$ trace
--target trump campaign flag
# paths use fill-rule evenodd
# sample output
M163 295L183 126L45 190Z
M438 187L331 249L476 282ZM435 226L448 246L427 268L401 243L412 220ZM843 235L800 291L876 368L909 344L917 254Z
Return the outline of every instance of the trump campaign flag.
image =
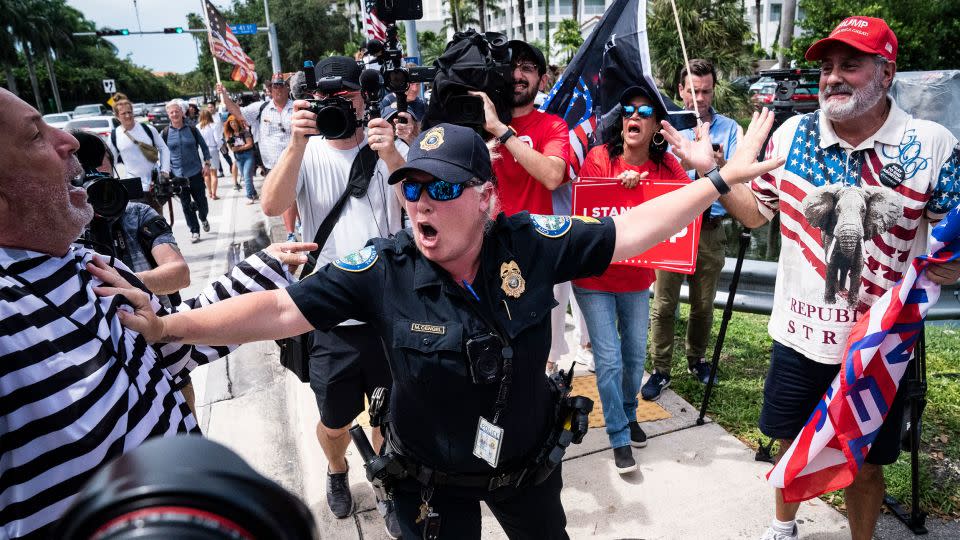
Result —
M235 36L228 26L222 14L208 0L204 1L207 14L208 32L208 41L212 53L216 58L235 66L231 76L232 80L239 81L252 90L256 86L257 78L253 60L246 54Z
M594 135L601 118L617 105L620 94L629 86L643 84L655 95L659 95L650 73L650 61L646 30L646 0L617 0L609 6L596 27L581 46L549 93L540 110L559 116L565 120L570 130L570 138L573 151L570 157L570 176L575 178L591 144L602 142Z
M881 296L852 330L846 344L841 370L786 453L767 477L771 485L781 489L784 502L799 502L852 484L889 410L923 327L924 317L940 296L940 286L928 279L924 270L931 264L957 260L960 256L960 207L956 207L932 230L929 243L930 254L916 257L900 282Z

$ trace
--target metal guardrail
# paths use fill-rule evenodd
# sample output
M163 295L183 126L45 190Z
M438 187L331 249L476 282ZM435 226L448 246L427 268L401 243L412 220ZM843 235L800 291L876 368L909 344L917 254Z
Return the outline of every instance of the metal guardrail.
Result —
M772 312L774 287L776 277L777 263L769 261L744 260L739 282L732 309L739 312L768 315ZM953 285L948 287L943 287L938 303L928 313L927 320L960 320L960 286ZM729 292L729 284L736 262L735 258L727 257L719 280L714 307L721 310L725 308ZM688 303L689 299L687 286L683 285L680 296L682 302Z

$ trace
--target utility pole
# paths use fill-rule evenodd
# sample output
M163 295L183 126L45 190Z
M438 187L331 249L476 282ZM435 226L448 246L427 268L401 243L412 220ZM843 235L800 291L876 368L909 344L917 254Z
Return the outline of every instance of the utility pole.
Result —
M420 54L416 24L416 20L407 20L405 22L407 51L405 51L407 56L416 57L418 58L418 64L423 65L422 57L420 59Z
M269 8L269 4L268 0L264 0L266 23L268 30L268 37L272 68L272 73L278 73L282 72L279 53L276 26L270 22Z

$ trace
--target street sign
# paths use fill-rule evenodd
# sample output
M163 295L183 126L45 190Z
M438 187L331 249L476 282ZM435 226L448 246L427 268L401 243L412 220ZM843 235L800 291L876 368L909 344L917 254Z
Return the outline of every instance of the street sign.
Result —
M108 94L112 94L116 92L116 84L114 79L103 79L102 82L104 92Z
M230 29L235 35L256 34L257 32L257 24L236 24L234 25L229 25Z
M417 56L407 56L409 57L404 57L403 56L402 61L405 65L409 63L414 63L412 64L420 65L419 57Z

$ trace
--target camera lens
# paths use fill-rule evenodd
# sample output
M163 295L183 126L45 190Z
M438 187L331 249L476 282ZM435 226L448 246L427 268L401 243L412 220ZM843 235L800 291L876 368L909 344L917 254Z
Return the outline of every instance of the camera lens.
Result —
M344 109L336 106L326 106L320 108L317 112L317 127L321 134L329 139L340 139L348 137L353 132L355 125L355 120L344 111Z
M52 538L103 540L162 539L217 540L270 538L280 540L313 539L317 537L314 520L305 504L278 485L257 473L238 456L226 447L196 435L152 439L107 465L92 477L59 522Z
M99 178L85 183L85 187L89 201L94 210L95 214L107 219L115 219L121 216L128 202L129 198L125 189L120 182L113 178Z

